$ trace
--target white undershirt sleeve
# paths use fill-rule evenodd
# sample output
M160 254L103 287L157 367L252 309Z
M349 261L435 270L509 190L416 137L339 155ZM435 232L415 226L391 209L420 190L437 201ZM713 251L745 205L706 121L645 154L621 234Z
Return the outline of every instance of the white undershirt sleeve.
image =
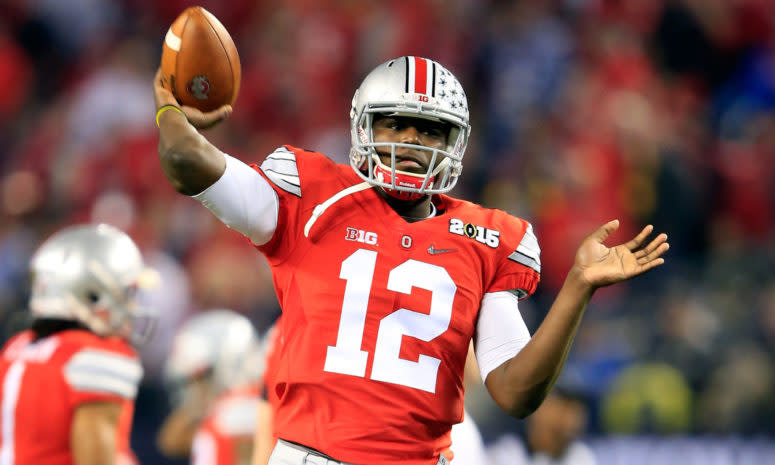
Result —
M519 353L529 341L531 337L518 309L518 299L516 295L506 291L486 293L482 300L477 325L474 348L482 380L486 380L487 375L496 368Z
M263 245L271 239L277 227L279 208L279 202L277 194L268 182L257 172L253 168L231 156L224 154L226 161L226 169L222 175L217 181L202 192L193 196L206 207L228 227L241 233L250 239L255 245Z

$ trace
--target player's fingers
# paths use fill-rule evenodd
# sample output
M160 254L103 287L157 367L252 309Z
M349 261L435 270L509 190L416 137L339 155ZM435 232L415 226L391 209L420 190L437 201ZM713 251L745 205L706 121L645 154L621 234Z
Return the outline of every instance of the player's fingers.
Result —
M667 239L667 235L663 233L656 237L646 246L641 249L634 252L635 259L639 259L648 255L663 243L665 243Z
M224 105L219 108L211 112L205 113L205 116L209 119L215 120L217 121L221 121L227 118L232 114L233 108L229 105Z
M210 112L204 113L193 107L184 106L183 110L191 123L198 129L206 129L215 125L229 116L232 112L232 107L229 105L225 105Z
M654 268L663 264L664 263L664 259L662 258L658 258L642 265L640 265L636 272L636 274L641 274L646 272Z
M619 225L619 220L615 219L606 223L592 233L591 233L589 237L593 238L601 243L612 233L618 229Z
M644 241L653 230L653 225L646 225L637 236L629 241L625 245L629 251L634 251L639 248Z
M163 80L164 78L160 68L158 68L154 78L153 86L154 90L154 96L157 109L165 105L178 105L173 93L165 87Z
M637 262L639 265L643 265L659 260L664 260L660 257L669 249L669 243L663 243L646 255L638 259Z

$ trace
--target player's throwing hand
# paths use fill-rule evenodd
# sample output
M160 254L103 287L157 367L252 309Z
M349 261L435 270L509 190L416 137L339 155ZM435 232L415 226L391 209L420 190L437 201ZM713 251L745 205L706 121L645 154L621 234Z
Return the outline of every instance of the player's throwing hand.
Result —
M183 113L189 122L197 129L207 129L217 124L227 118L232 112L232 107L229 105L224 105L215 110L208 112L203 112L193 107L187 106L181 106L170 91L165 88L162 83L162 75L161 68L159 68L154 78L154 96L157 112L157 116L161 117L163 107L174 107Z

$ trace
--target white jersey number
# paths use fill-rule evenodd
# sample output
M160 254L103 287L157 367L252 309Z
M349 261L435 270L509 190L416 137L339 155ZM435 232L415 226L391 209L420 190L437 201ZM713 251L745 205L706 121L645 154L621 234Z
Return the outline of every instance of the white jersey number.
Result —
M387 287L390 291L411 294L412 288L417 287L431 292L430 314L422 313L403 308L399 309L383 318L379 326L370 379L402 385L434 393L440 359L421 354L416 362L399 358L401 343L404 335L428 342L441 335L448 329L452 313L453 302L457 287L445 269L438 266L410 259L390 271ZM359 249L342 262L340 278L347 281L336 345L328 346L324 370L330 372L365 377L369 352L361 350L368 302L371 290L377 255L376 251Z
M0 450L0 465L9 465L14 463L14 442L16 407L19 397L22 380L26 365L22 360L16 360L10 366L2 382L3 390L3 396L1 405L2 413L2 433L3 441Z

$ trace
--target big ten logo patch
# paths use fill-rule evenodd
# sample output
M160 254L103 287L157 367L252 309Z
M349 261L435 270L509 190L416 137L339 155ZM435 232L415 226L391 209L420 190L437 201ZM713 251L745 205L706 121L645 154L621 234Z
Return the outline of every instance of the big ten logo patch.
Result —
M459 219L451 218L449 225L449 232L458 235L468 237L488 246L493 248L497 248L499 244L499 238L500 232L470 223L466 223Z
M378 237L377 233L350 227L347 227L345 239L349 241L353 241L363 243L370 245L377 245L378 241Z

